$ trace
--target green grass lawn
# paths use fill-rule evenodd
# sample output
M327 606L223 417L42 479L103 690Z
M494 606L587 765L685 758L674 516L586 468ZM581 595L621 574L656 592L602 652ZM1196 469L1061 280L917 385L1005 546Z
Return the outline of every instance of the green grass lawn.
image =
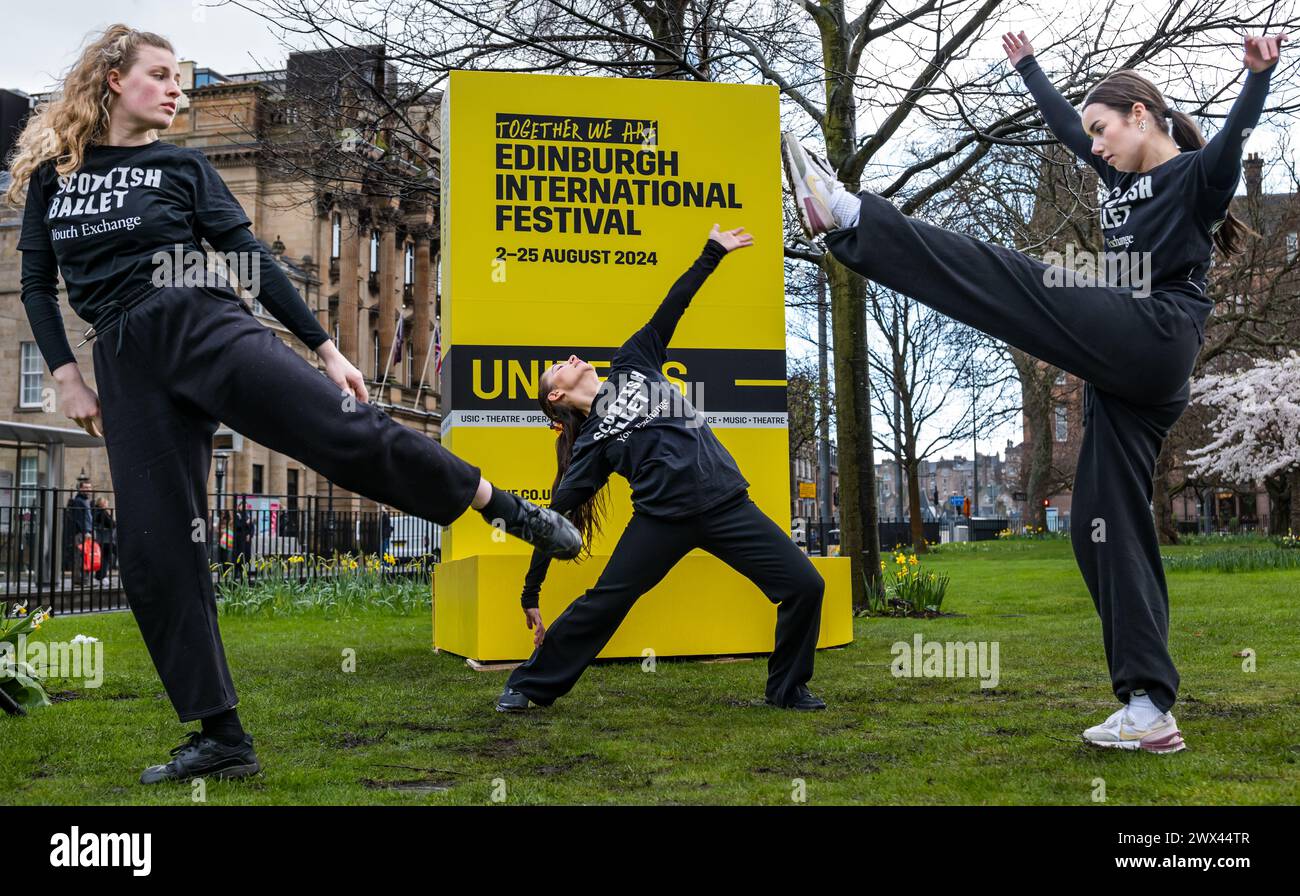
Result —
M333 620L312 614L285 618L227 617L222 629L242 699L240 711L266 769L252 781L207 783L208 804L483 804L504 789L506 803L790 803L795 779L803 779L808 803L1091 804L1102 778L1108 804L1294 803L1300 800L1300 668L1296 572L1171 573L1172 647L1183 678L1177 716L1189 749L1166 756L1088 749L1077 735L1117 707L1105 671L1098 621L1066 542L1020 543L942 553L922 563L953 578L944 610L961 615L930 620L858 618L851 646L819 653L813 689L831 705L824 713L800 714L763 706L764 658L728 663L661 660L652 674L635 662L603 663L589 670L572 693L551 708L509 717L492 710L506 673L471 671L458 656L432 653L429 614ZM104 641L107 672L102 688L75 690L76 682L47 682L64 699L25 718L0 718L0 802L28 804L191 803L188 785L146 788L136 783L140 769L163 758L184 732L165 697L129 613L51 619L39 634L61 641L83 632ZM998 641L1001 679L996 689L983 689L975 678L895 678L890 645L919 633L928 641ZM356 673L341 671L345 647L356 650ZM1243 672L1242 648L1256 651L1257 671Z

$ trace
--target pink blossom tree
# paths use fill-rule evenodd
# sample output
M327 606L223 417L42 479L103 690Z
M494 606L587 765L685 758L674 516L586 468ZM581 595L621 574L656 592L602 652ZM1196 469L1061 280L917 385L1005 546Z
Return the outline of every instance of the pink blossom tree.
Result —
M1216 413L1208 428L1212 435L1210 444L1187 451L1188 467L1199 475L1220 477L1229 482L1252 485L1265 477L1287 476L1290 484L1290 527L1293 532L1300 532L1300 354L1293 350L1287 356L1274 360L1260 359L1250 367L1229 373L1204 375L1192 381L1192 399Z

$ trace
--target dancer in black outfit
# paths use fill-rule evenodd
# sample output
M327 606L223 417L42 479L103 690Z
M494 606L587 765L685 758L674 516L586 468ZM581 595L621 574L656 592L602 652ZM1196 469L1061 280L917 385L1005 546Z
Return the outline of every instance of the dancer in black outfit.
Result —
M521 597L528 626L534 630L535 653L512 673L496 707L501 711L523 711L530 701L547 706L568 692L606 644L638 598L656 585L692 548L701 547L749 578L778 606L774 649L768 661L767 703L802 710L824 709L825 703L810 693L824 587L823 578L786 532L762 512L747 495L748 483L705 421L661 371L676 324L705 279L728 252L753 244L743 228L721 232L715 224L699 258L674 284L654 315L616 351L603 385L591 365L573 355L547 369L539 380L539 403L557 428L557 471L550 508L573 518L589 545L599 526L601 492L612 472L624 476L631 484L633 515L595 585L566 608L547 630L537 603L550 558L535 551Z
M294 458L350 491L446 526L473 506L491 523L557 556L577 556L580 534L566 519L489 485L477 469L369 404L363 377L331 342L286 276L249 230L250 221L203 153L155 139L175 115L180 75L172 46L158 35L114 24L89 45L66 77L61 97L37 110L21 135L12 164L11 202L27 197L20 246L23 254L22 297L35 338L59 388L60 410L92 434L104 435L116 497L121 581L143 637L180 721L202 720L169 762L145 770L143 783L202 776L238 777L259 771L260 764L235 710L238 701L223 650L205 540L192 539L196 524L209 524L206 492L214 432L219 420L270 449ZM262 303L324 361L325 375L294 352L228 287L182 285L185 271L169 271L159 259L200 250L202 238L259 266ZM93 324L96 393L85 384L65 334L55 287L61 271L74 311Z
M1155 460L1164 439L1189 402L1189 381L1213 304L1205 292L1212 249L1238 252L1246 229L1228 210L1240 176L1242 143L1258 121L1282 36L1246 38L1244 62L1250 72L1223 126L1207 145L1190 117L1170 109L1157 88L1134 71L1119 71L1098 82L1084 101L1081 118L1043 75L1024 33L1004 35L1003 45L1057 138L1096 169L1106 191L1100 217L1111 269L1134 283L1089 285L1030 256L905 216L879 195L847 193L829 166L786 135L783 154L804 228L809 237L824 233L827 248L845 266L1085 380L1085 429L1072 495L1071 541L1076 558L1099 614L1113 689L1122 706L1104 722L1083 732L1086 742L1099 746L1167 753L1185 748L1171 711L1180 681L1168 651L1168 596L1150 504Z

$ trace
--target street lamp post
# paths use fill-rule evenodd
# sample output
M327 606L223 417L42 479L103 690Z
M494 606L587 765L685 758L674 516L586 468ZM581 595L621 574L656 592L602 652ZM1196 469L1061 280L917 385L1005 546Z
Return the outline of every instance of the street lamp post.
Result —
M230 451L220 449L214 452L216 485L217 489L217 507L218 521L223 508L224 479L226 475Z
M219 562L224 562L224 558L221 553L222 539L224 532L223 516L224 508L224 481L227 473L230 451L225 449L219 449L213 452L217 493L216 510L216 536L214 540L216 547L216 555Z

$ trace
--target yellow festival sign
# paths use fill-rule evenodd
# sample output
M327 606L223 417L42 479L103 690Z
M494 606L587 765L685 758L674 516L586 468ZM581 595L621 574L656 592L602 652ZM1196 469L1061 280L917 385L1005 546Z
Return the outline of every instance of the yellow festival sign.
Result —
M726 257L700 290L677 327L662 373L702 412L749 482L753 501L788 531L790 518L778 95L776 87L626 79L456 71L443 98L441 240L443 445L481 468L486 478L539 504L548 504L556 470L555 434L537 403L537 381L545 367L574 353L601 371L624 340L646 323L676 278L698 258L712 225L747 228L755 245ZM635 606L601 657L764 652L772 647L775 608L751 582L708 554L696 549ZM445 531L435 581L434 640L437 647L480 660L523 659L533 651L518 599L532 549L468 513ZM629 485L617 475L610 480L607 520L588 560L552 562L540 607L548 622L594 583L631 514ZM847 559L814 560L827 582L820 646L847 643L852 637Z

